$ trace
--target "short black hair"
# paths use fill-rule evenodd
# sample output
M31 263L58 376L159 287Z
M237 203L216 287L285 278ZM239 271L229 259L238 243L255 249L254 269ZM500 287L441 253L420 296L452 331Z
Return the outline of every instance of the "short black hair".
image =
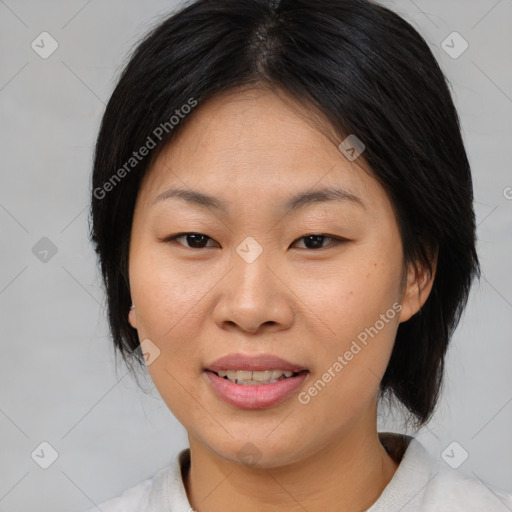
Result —
M432 270L432 254L437 253L436 273L431 293L420 311L399 325L390 361L380 385L380 396L398 399L416 426L422 426L431 418L441 391L445 356L451 336L466 305L473 278L481 273L475 245L475 224L471 171L461 134L459 118L450 93L449 84L425 40L407 21L392 11L370 0L196 0L171 13L140 41L123 70L106 107L96 143L92 176L90 237L98 257L107 296L109 325L114 344L129 367L133 360L143 365L137 332L126 318L131 302L128 274L128 256L133 212L141 181L152 162L208 98L245 87L261 87L283 91L323 117L342 139L353 133L365 144L364 160L391 199L403 243L405 263Z

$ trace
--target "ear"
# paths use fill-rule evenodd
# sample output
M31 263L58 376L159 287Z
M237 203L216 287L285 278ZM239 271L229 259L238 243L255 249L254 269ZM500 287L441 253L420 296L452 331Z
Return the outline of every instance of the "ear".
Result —
M136 315L134 307L129 310L128 318L129 322L132 327L136 329L137 328Z
M402 308L400 315L400 323L407 321L415 314L419 311L426 301L432 289L433 283L435 278L437 266L437 250L432 261L432 275L427 268L418 268L414 265L410 264L407 275L407 281L401 302Z

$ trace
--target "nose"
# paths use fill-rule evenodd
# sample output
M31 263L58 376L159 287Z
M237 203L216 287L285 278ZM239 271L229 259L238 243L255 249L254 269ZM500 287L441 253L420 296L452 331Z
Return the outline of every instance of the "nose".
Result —
M270 256L270 251L263 250L254 260L248 259L235 251L230 261L231 268L219 284L218 291L218 296L214 310L214 320L221 329L237 329L252 334L263 332L271 332L289 328L293 321L295 314L293 303L293 276L287 275L279 265Z

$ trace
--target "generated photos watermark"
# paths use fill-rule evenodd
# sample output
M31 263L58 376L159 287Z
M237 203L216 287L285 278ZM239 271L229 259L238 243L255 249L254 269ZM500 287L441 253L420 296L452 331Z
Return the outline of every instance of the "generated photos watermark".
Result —
M149 154L151 150L155 148L158 142L162 140L165 134L169 134L192 110L198 103L192 96L187 102L178 109L176 109L168 121L161 123L153 130L152 134L147 137L146 141L138 150L133 152L131 157L100 187L94 189L93 194L96 199L101 200L111 191Z
M385 313L380 315L380 319L375 322L373 326L366 328L357 335L357 340L353 340L349 349L345 351L343 355L339 355L329 368L324 372L320 378L305 391L299 393L298 400L301 404L305 405L331 382L353 359L358 354L368 345L369 337L374 338L402 309L402 305L396 301Z

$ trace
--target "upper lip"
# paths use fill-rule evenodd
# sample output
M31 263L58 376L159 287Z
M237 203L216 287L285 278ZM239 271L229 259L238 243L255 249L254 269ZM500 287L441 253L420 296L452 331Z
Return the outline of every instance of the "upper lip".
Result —
M307 369L299 364L293 363L271 354L260 354L250 355L239 353L233 353L220 358L207 366L206 370L214 372L225 370L236 370L259 371L278 369L288 371L298 372Z

